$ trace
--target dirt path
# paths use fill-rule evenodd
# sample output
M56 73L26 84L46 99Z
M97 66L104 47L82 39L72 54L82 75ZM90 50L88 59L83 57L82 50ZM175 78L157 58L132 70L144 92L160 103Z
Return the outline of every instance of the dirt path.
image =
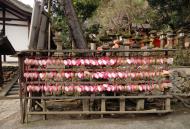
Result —
M95 119L79 120L81 119L76 118L76 116L56 116L48 116L49 119L45 121L41 119L41 118L37 116L32 116L33 120L31 121L27 124L20 124L19 119L20 119L19 112L19 101L17 100L1 100L0 103L0 129L190 129L190 112L189 110L174 112L174 113L162 116L154 115L137 115L139 116L129 115L118 118L114 117L113 118Z

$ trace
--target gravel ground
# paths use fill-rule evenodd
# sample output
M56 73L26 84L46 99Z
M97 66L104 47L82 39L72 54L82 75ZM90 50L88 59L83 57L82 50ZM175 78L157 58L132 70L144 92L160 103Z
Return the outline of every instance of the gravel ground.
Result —
M48 116L48 120L43 120L38 116L33 116L28 124L20 124L19 107L19 101L17 100L0 100L0 129L99 129L97 128L106 129L190 129L190 110L183 110L179 111L169 114L161 116L155 115L128 115L120 117L116 116L111 118L107 118L99 119L101 118L88 119L84 119L80 120L77 116L66 116L60 115Z

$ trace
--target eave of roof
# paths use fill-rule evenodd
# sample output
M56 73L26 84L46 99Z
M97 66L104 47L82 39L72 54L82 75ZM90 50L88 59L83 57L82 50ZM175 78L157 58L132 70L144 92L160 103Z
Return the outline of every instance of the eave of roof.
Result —
M16 51L15 50L6 36L2 36L4 37L0 37L0 55L12 55L16 54Z
M31 18L32 12L32 7L21 2L17 0L0 0L0 2L10 8L12 8L16 10L21 13L23 13L23 15L27 15L29 17L30 16Z

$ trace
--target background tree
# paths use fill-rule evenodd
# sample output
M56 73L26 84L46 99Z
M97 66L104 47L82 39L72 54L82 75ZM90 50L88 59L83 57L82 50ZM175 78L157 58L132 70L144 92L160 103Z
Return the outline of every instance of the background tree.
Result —
M155 28L160 29L158 28L162 28L165 26L169 26L174 29L174 28L176 29L185 26L190 23L190 1L188 0L147 0L149 5L153 10L153 14L154 13L151 18L152 18L152 22L151 22Z
M94 15L92 19L88 20L91 24L98 23L101 25L103 30L107 30L111 29L117 32L120 31L121 28L125 28L129 27L130 24L134 22L135 23L144 23L146 20L144 16L145 13L144 13L148 7L146 0L104 0L106 1L102 1L101 4L97 10L96 14Z

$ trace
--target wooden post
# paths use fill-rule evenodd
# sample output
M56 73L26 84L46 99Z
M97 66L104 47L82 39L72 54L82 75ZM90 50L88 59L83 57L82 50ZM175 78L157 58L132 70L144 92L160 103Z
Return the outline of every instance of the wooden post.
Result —
M106 110L106 103L105 105L106 100L105 99L101 99L101 112L105 112ZM101 118L103 118L103 114L102 113ZM102 96L105 96L103 93Z
M24 79L23 74L24 70L23 67L24 69L23 63L24 61L22 60L24 60L22 56L19 56L18 65L19 63L19 72L20 76L19 81L19 87L20 85L19 90L20 104L20 109L21 119L21 123L24 123L25 122L24 117L25 112L24 114L23 100L23 90L22 92L23 86L21 82L23 82Z
M144 104L145 100L143 99L138 99L137 102L136 109L137 111L142 110L144 110ZM143 94L138 94L141 95Z
M52 49L51 48L51 25L49 21L48 26L48 50ZM48 15L50 18L50 12L51 6L50 8L51 4L51 0L48 0ZM49 51L48 54L49 55L50 55Z
M120 111L125 111L125 98L122 98L123 94L120 99Z
M2 86L4 81L3 76L2 61L1 54L0 56L0 88Z
M137 104L136 108L137 112L139 110L144 110L144 99L139 99L138 101L137 99Z
M41 6L40 8L40 3L39 1L35 1L35 2L32 14L31 23L30 31L29 36L29 49L36 49L38 40L39 29L40 23L41 19L40 21L41 15L38 14L40 14L40 10Z
M83 106L83 111L89 111L89 100L88 99L84 99L82 100Z
M165 110L169 110L167 111L171 110L171 102L170 98L166 98L165 101Z

